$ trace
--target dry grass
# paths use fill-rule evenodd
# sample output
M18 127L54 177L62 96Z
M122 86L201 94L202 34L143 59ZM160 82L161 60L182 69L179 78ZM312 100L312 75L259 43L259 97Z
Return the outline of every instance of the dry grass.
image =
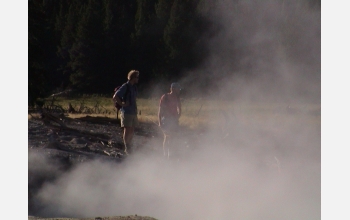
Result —
M319 104L295 104L291 105L288 103L241 103L216 100L194 99L182 99L182 115L180 119L180 124L189 128L194 129L205 127L220 128L224 124L230 121L238 121L241 123L248 123L252 122L261 124L273 121L284 123L301 118L296 116L308 116L301 119L301 123L315 123L320 124L320 120L321 108ZM68 98L62 98L60 97L55 99L54 104L60 106L65 110L68 110L69 102L75 110L86 110L80 114L66 114L72 118L76 118L88 116L100 116L112 118L116 118L116 111L113 105L111 98L103 97L90 97ZM137 99L140 122L158 123L158 111L159 99ZM46 103L52 103L49 99ZM27 117L30 119L30 115Z

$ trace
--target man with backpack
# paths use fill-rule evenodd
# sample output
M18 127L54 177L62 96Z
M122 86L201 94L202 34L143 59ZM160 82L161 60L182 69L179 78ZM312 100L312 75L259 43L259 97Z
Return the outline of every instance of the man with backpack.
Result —
M135 150L132 144L132 140L134 133L134 129L139 124L137 116L137 106L136 102L137 94L137 89L136 85L139 79L139 71L135 70L131 70L127 75L128 81L121 86L117 90L113 96L113 99L115 103L121 106L120 111L121 127L124 128L123 139L125 149L124 151L126 155L130 152Z
M164 156L170 157L170 148L174 148L174 140L176 139L176 135L179 128L179 119L181 115L181 104L179 94L180 96L181 86L177 83L172 83L170 89L170 93L163 94L161 98L159 104L158 119L159 125L162 130L164 134L163 149Z

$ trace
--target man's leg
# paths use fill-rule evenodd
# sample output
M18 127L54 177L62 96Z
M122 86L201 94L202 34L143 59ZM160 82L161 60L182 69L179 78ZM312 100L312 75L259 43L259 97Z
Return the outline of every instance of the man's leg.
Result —
M127 128L125 126L124 128L123 138L124 146L124 153L127 154L128 154L127 149L128 149L126 139L127 132Z
M131 144L134 134L134 129L138 124L138 122L137 115L135 115L121 114L121 126L124 127L123 139L125 148L124 152L127 154L128 154L128 150L133 151L132 142Z
M131 144L133 138L134 132L134 127L125 127L125 141L127 144Z
M178 154L179 148L178 144L179 142L179 138L180 138L177 133L178 129L178 122L177 120L173 120L171 126L169 130L170 136L170 140L168 137L168 149L169 155L171 154L173 159L179 156Z
M131 148L131 142L133 137L134 131L134 127L124 127L123 142L124 140L125 151L123 151L127 154L128 154L127 150L131 150L133 149L129 149L127 148Z
M169 159L170 154L169 147L169 142L170 138L169 135L164 134L163 149L164 156L167 156Z

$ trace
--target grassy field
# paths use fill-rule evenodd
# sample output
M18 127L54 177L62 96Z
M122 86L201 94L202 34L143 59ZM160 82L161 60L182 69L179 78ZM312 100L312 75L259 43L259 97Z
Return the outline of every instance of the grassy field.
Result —
M321 108L319 104L295 104L291 105L288 103L242 103L216 100L196 99L182 99L182 115L180 119L180 124L189 128L194 129L210 126L215 128L220 126L230 120L238 120L242 123L248 123L252 121L255 123L264 123L273 119L277 121L295 120L294 116L298 115L309 116L301 118L303 121L320 124L320 120ZM82 97L66 98L60 97L52 98L45 100L44 108L51 108L60 109L67 112L69 104L80 113L74 114L68 114L71 118L86 116L86 115L116 118L116 111L113 105L111 98L98 96L83 96ZM157 123L157 118L159 99L137 99L140 122L146 122Z

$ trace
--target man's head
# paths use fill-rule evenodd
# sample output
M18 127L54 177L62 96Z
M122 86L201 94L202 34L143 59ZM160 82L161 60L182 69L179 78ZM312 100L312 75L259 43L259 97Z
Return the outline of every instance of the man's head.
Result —
M131 70L128 74L127 79L128 77L128 79L132 84L137 83L138 83L139 75L139 71L137 70Z
M181 86L177 83L172 83L170 88L171 92L176 92L178 94L181 90Z

